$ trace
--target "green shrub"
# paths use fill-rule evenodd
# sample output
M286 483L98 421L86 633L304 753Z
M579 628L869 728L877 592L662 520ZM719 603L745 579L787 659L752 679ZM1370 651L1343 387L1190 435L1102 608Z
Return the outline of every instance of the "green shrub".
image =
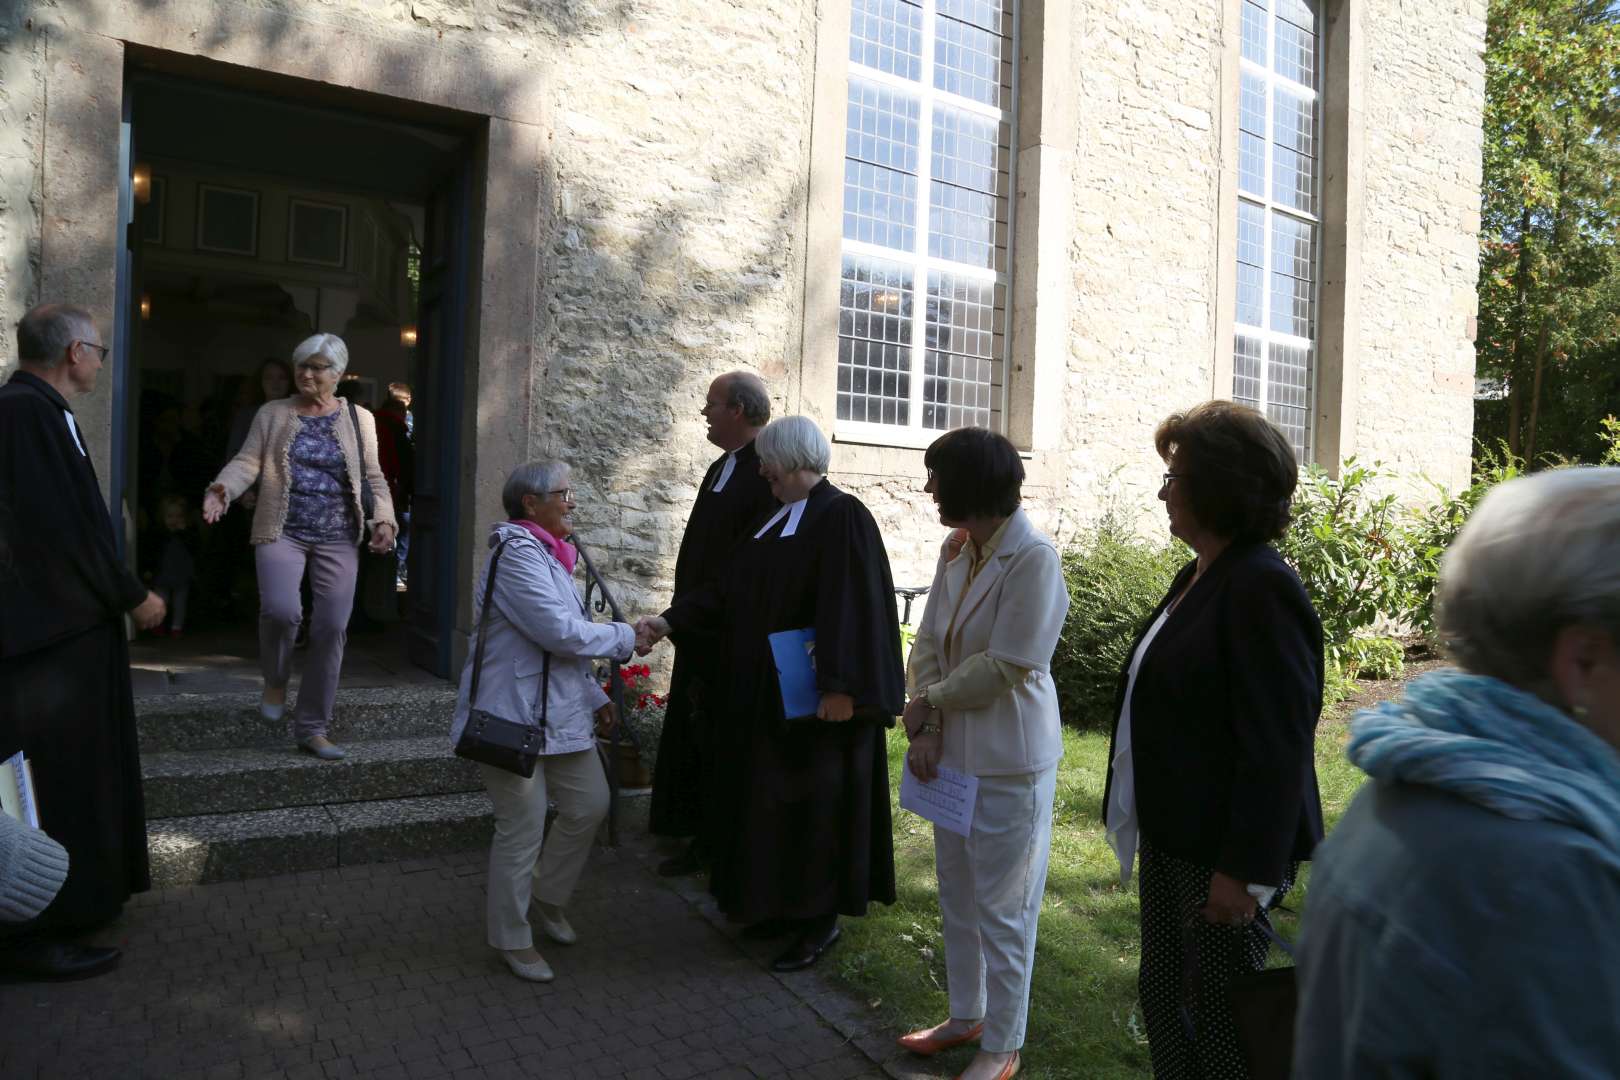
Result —
M1607 447L1598 464L1606 466L1620 466L1620 420L1613 415L1602 418L1600 437Z
M1413 608L1410 549L1400 506L1394 493L1378 495L1374 485L1381 475L1376 467L1359 465L1353 457L1346 460L1337 479L1313 464L1302 474L1295 496L1293 519L1278 548L1297 571L1321 619L1328 656L1343 672L1352 669L1351 642L1384 616L1398 618Z
M1114 722L1113 709L1119 676L1137 634L1167 590L1177 570L1192 556L1182 544L1155 544L1142 538L1112 509L1063 554L1063 566L1071 604L1051 667L1063 717L1068 723L1082 728L1105 729Z
M1475 461L1470 485L1461 492L1451 493L1436 483L1436 502L1410 510L1406 534L1409 557L1409 586L1411 595L1406 610L1399 616L1430 642L1437 638L1435 599L1441 559L1485 494L1496 485L1519 475L1524 471L1524 463L1501 444L1495 449L1481 446Z
M1345 647L1343 677L1379 680L1398 678L1404 670L1405 648L1399 640L1388 636L1366 636L1353 638Z

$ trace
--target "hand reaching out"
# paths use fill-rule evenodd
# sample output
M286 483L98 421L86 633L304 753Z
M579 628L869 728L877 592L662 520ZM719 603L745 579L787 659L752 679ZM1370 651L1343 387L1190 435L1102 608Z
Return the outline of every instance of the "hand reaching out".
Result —
M210 487L205 494L203 502L203 519L208 524L217 523L229 509L229 504L225 497L224 489L222 485L217 484Z
M649 654L655 645L669 635L670 627L666 619L658 616L647 616L637 620L634 625L636 637L636 654L643 657Z

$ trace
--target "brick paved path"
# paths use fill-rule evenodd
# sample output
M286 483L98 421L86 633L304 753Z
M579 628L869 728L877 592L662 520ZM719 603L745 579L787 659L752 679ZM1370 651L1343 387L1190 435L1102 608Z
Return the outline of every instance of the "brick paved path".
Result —
M126 955L114 974L67 984L0 984L0 1077L67 1076L246 1077L617 1077L676 1080L687 1077L876 1077L884 1074L827 1020L839 1006L813 974L778 978L714 927L695 906L650 873L650 850L628 847L595 851L570 912L582 942L570 948L539 942L559 977L549 985L525 984L511 977L483 942L484 853L472 852L408 863L378 864L150 893L133 900L121 921L97 939L123 943ZM892 1045L889 1034L859 1033L873 1046Z

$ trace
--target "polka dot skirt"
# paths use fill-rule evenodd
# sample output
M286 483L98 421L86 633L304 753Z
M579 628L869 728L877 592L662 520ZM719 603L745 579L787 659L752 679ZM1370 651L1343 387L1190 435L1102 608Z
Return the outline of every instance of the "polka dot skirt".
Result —
M1231 1016L1227 987L1232 976L1264 968L1270 943L1256 924L1244 927L1210 925L1196 911L1205 904L1214 870L1156 851L1144 840L1140 847L1139 886L1142 951L1138 980L1138 993L1149 1042L1155 1080L1246 1080L1249 1076ZM1280 903L1293 883L1296 867L1290 866L1272 904Z

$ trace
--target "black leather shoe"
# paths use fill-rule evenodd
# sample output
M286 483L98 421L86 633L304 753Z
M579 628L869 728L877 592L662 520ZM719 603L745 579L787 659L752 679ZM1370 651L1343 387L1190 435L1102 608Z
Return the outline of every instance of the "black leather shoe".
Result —
M106 972L116 965L121 956L120 949L86 946L56 941L34 941L19 944L0 951L0 972L26 979L69 980L88 978Z
M772 970L779 972L790 972L807 968L814 964L824 952L836 942L842 934L835 920L830 929L825 931L817 930L808 931L773 962Z

